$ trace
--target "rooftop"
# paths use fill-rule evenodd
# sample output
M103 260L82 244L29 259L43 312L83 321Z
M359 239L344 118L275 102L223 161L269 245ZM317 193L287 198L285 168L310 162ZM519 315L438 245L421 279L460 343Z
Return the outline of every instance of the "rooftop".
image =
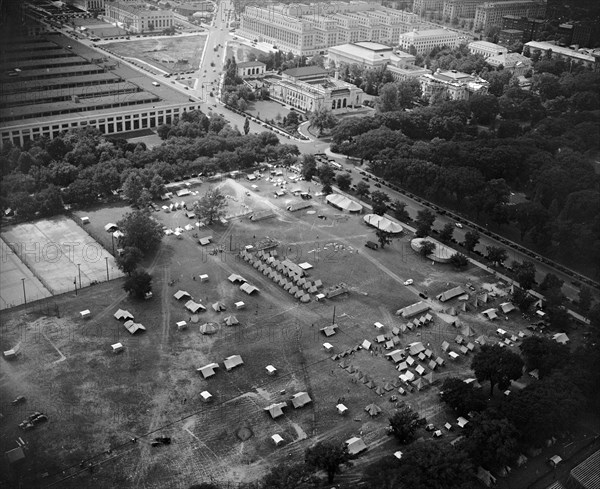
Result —
M329 73L329 71L325 69L318 66L304 66L306 67L292 68L284 71L283 74L292 77L300 77L304 76L317 75L321 74L324 75Z

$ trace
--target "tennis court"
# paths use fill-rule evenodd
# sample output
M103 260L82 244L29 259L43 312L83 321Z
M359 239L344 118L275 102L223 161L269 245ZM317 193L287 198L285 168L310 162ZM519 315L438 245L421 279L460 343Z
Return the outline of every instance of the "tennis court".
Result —
M2 238L10 247L22 262L50 293L58 294L93 284L124 275L117 269L113 256L73 221L65 216L21 224L6 228L2 233ZM18 263L15 268L19 269Z

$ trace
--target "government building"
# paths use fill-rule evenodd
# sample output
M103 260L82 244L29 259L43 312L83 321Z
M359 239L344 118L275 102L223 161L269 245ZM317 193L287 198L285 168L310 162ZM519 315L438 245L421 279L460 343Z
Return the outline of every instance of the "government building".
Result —
M264 7L247 6L243 12L238 33L243 37L273 44L280 50L298 55L306 55L325 54L328 48L333 46L364 41L370 41L392 45L397 45L401 34L420 27L417 14L384 7L375 2L357 1L348 3L342 2L311 4L275 4Z
M274 82L269 88L269 95L271 99L290 106L302 112L310 112L322 107L330 109L334 114L346 112L354 108L362 107L364 93L361 89L352 84L343 81L338 78L337 73L332 77L328 70L315 66L308 66L304 67L289 69L283 72L281 79Z

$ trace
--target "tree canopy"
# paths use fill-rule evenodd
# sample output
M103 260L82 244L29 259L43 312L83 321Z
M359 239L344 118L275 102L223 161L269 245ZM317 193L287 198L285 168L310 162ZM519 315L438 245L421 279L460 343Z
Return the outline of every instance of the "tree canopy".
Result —
M317 470L324 470L327 474L329 484L333 483L335 475L339 473L342 465L350 466L350 456L348 452L347 446L328 442L320 442L315 445L307 449L305 455L305 462L307 466Z
M199 221L203 221L207 224L210 224L224 217L227 203L225 197L217 187L210 187L201 198L194 203L194 210Z
M117 226L124 234L120 242L124 249L129 248L136 248L144 254L148 253L156 249L160 243L163 235L162 226L144 211L136 210L125 215L121 220L117 222Z
M510 385L510 381L518 379L522 374L523 362L520 356L505 348L502 348L497 345L492 345L484 344L481 348L475 355L472 361L471 366L479 382L490 381L490 393L493 394L493 390L496 385L501 389L505 389Z

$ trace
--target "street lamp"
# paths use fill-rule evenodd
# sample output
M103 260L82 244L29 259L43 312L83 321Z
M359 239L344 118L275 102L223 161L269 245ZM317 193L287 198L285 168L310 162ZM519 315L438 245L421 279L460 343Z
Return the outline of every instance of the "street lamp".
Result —
M81 288L82 287L81 282L81 273L80 264L77 264L78 268L79 282L79 288Z
M109 274L108 261L108 257L105 257L106 267L107 281L109 281Z
M78 294L77 283L77 277L74 277L74 282L76 296Z
M24 304L26 304L27 303L26 296L25 286L24 283L26 279L24 278L20 279L22 280L23 293L24 299Z

